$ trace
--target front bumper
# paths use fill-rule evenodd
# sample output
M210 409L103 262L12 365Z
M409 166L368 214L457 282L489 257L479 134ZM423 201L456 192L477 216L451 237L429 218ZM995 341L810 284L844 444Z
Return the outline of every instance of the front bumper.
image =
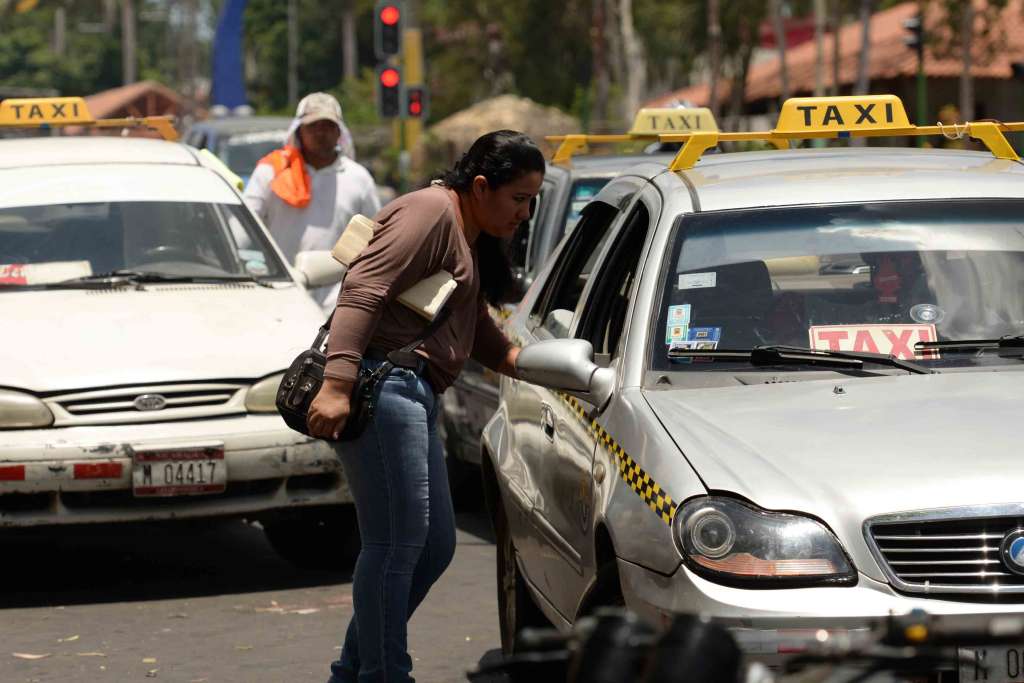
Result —
M291 432L278 415L247 415L212 419L142 424L0 431L0 527L20 527L55 524L96 523L263 513L281 509L352 502L338 457L328 443ZM157 446L186 446L211 442L223 443L228 478L226 491L218 494L161 498L135 498L132 489L133 452L138 448Z
M891 615L904 615L917 608L933 615L952 615L981 618L1002 614L1020 614L1024 607L1021 603L996 604L907 596L895 593L889 585L860 574L856 586L760 590L736 588L719 585L697 576L682 565L669 577L621 559L618 564L626 604L653 624L667 625L675 613L703 614L728 627L745 653L769 664L775 664L785 656L802 651L825 630L832 636L848 637L856 641L867 637L872 627Z

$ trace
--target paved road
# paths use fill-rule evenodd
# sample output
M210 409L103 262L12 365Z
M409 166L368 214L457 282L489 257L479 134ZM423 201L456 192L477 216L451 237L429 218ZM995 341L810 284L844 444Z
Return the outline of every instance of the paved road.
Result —
M161 681L177 683L244 683L321 682L327 678L329 661L337 657L343 632L352 612L350 577L298 570L276 557L259 529L234 521L212 523L98 528L1 537L0 572L4 592L0 595L0 679L5 683ZM419 683L465 681L464 672L484 658L496 657L499 640L496 614L494 552L488 524L480 513L460 513L456 560L416 614L411 624L410 644Z

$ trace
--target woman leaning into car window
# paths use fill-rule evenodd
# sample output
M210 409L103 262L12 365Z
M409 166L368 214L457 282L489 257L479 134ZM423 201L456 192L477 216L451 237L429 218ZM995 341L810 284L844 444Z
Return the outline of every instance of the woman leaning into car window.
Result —
M530 139L519 132L504 130L482 135L452 169L430 186L394 200L375 217L381 226L348 271L331 326L325 384L309 409L308 423L312 434L328 439L337 437L348 416L351 392L360 366L374 368L391 352L416 340L426 331L423 317L397 301L397 295L441 269L453 275L457 286L447 304L448 318L418 347L416 369L397 368L384 380L374 419L357 441L336 445L354 497L362 543L353 579L354 616L349 625L339 660L332 663L330 683L411 682L412 661L407 652L407 621L452 559L455 542L454 519L442 446L436 428L440 394L451 385L469 356L500 373L513 376L519 348L509 342L488 313L487 302L498 303L512 286L512 276L500 246L529 216L531 201L540 190L545 168L544 156Z

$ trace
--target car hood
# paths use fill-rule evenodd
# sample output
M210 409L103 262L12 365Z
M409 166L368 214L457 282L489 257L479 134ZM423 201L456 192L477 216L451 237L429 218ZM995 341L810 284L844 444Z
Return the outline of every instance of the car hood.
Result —
M0 350L0 386L42 393L133 384L220 379L254 379L285 369L301 350L309 347L324 316L301 287L290 285L271 288L248 284L164 284L103 289L0 292L0 315L5 322Z
M930 375L906 375L824 381L820 380L709 389L644 392L646 399L709 490L736 493L767 509L803 511L820 517L833 526L859 530L864 519L878 514L966 505L1024 502L1024 469L1020 468L1021 438L1018 423L1024 403L1024 376L1019 372L978 371Z

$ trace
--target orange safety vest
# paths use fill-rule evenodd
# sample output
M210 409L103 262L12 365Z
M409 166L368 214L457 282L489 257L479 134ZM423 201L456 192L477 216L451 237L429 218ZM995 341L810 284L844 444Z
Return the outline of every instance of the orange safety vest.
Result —
M259 160L258 164L270 164L274 171L274 177L271 183L271 190L286 203L297 208L304 208L309 204L311 197L311 185L309 176L300 150L296 146L287 145L271 152Z

